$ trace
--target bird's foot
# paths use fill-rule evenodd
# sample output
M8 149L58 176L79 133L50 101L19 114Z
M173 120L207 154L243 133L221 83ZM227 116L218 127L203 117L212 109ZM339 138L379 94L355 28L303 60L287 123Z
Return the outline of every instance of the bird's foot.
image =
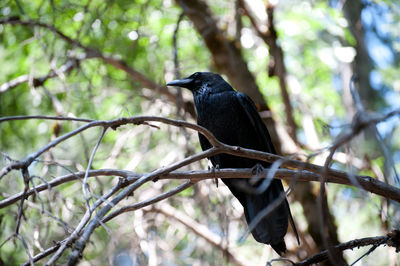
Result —
M258 163L254 166L253 166L252 170L252 174L254 175L258 175L264 171L264 167L259 163Z
M261 173L265 172L264 171L264 167L259 163L257 163L252 169L252 171L253 177L249 180L249 184L253 186L257 184L260 180L262 178Z
M217 169L218 171L220 168L218 163L217 165L212 167L213 168L208 167L208 170L211 170L214 176L214 182L217 188L218 188L218 179L219 178L215 177L215 173Z

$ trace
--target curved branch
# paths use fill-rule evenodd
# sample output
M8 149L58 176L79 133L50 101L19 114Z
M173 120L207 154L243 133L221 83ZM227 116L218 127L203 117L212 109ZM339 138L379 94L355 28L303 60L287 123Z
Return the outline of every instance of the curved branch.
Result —
M354 176L350 177L346 173L340 178L328 175L326 182L330 183L334 183L354 186L354 178L361 184L366 191L377 194L389 199L400 202L400 189L394 187L368 176ZM159 179L190 179L196 181L218 178L250 178L254 177L253 169L236 169L224 168L214 172L207 170L185 171L175 171L159 176ZM101 169L97 170L90 170L87 177L102 176L117 176L122 177L120 189L134 182L145 174L142 174L124 170L112 169ZM65 175L54 179L47 183L43 183L30 189L25 194L25 198L35 194L35 191L40 192L45 190L49 190L55 187L68 182L83 178L86 172L82 171ZM312 172L287 169L279 169L275 171L274 178L282 179L290 181L294 179L301 181L309 182L313 181L318 182L320 178L318 174ZM24 192L20 192L0 201L0 209L8 206L23 198ZM267 176L269 169L264 169L259 176Z
M177 187L173 189L156 196L148 200L147 200L131 205L120 208L112 212L104 218L102 222L105 223L109 221L119 215L126 212L134 211L136 210L152 204L172 196L182 191L195 184L198 181L187 180L186 182Z
M282 167L301 170L305 170L314 173L318 175L324 172L324 168L320 166L295 160L289 159L273 154L222 144L206 129L194 124L183 121L179 121L166 118L151 116L141 116L137 117L123 118L107 121L93 121L85 125L54 140L38 151L29 156L23 161L13 163L3 168L0 172L0 178L13 169L20 169L29 165L44 152L55 146L61 142L89 128L97 126L116 128L119 126L127 124L146 124L146 122L159 122L176 126L189 128L197 131L203 134L218 149L214 150L215 154L220 153L226 153L239 156L271 162L278 160L282 161ZM361 187L368 191L390 198L397 201L400 201L399 189L368 176L358 176L357 180ZM341 171L328 168L327 171L328 182L334 182L344 184L350 184L348 176L354 176ZM392 116L400 113L400 109L397 109L387 114L382 116L372 118L368 121L363 121L364 127L371 123L378 123ZM354 133L344 136L340 141L336 141L335 146L340 145L351 138L363 128L359 125L354 127ZM70 180L73 176L68 175L68 177L60 177L60 181L53 180L55 185L58 182L62 182L63 178ZM114 174L122 176L127 173L122 171ZM44 190L43 186L39 187L39 191ZM5 200L0 202L0 206L5 207L2 204ZM55 119L62 119L57 117L51 117ZM29 116L25 118L37 118ZM2 119L12 120L6 117ZM23 117L17 117L17 119L23 119ZM95 171L90 173L96 175ZM40 115L39 118L45 118Z
M400 248L400 231L395 230L384 236L371 237L365 238L352 240L348 242L342 243L333 247L333 249L339 251L343 251L347 249L359 248L365 246L372 245L377 246L385 244L396 248L397 253ZM315 264L324 261L328 259L328 251L326 250L316 254L300 262L293 264L299 266L303 266Z
M84 60L86 58L85 55L79 58L74 58L69 60L63 65L58 69L56 71L52 70L46 75L45 76L37 77L33 77L32 80L33 85L36 87L43 85L48 79L55 77L60 73L65 73L71 71L73 68L78 66L80 61ZM0 86L0 94L1 94L23 83L30 81L30 75L26 74L18 77L1 85Z
M31 260L34 263L48 256L53 253L58 249L61 244L60 242L57 242L55 245L49 248L34 256ZM31 265L30 262L30 261L27 262L22 265L25 266Z
M45 152L49 150L57 145L62 142L88 129L94 127L109 127L115 129L120 126L128 124L146 124L146 122L161 122L167 124L173 125L179 127L184 127L192 129L197 131L204 135L209 141L213 146L217 147L222 145L213 135L213 134L206 129L200 126L184 121L175 120L161 117L151 116L136 116L138 117L121 118L113 120L107 121L103 121L99 120L93 121L74 130L64 135L57 138L35 152L26 157L23 161L19 161L11 164L3 168L0 172L0 179L11 171L24 168L29 166L32 162Z

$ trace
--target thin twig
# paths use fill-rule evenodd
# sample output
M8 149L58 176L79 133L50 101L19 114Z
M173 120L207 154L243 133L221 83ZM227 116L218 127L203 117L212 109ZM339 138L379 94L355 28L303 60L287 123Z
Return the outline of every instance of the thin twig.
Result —
M63 240L61 244L54 255L52 257L46 264L47 265L54 265L55 263L65 250L73 241L77 239L82 229L86 226L89 221L94 210L107 199L118 191L121 187L121 182L120 182L116 185L99 199L94 203L92 209L88 209L80 221L78 225L75 229L70 235L70 236ZM108 201L107 204L109 204Z
M352 266L356 264L356 263L366 256L367 256L373 252L381 243L376 243L378 244L375 244L365 253L351 264L349 265Z
M29 248L25 240L21 235L14 233L13 234L6 238L0 245L0 249L9 241L12 239L16 238L20 240L24 247L28 256L28 262L25 263L25 265L34 265L34 261L29 251Z
M89 171L90 171L93 160L99 146L107 130L107 127L103 127L103 129L101 135L98 140L93 150L89 160L88 165L86 169L84 178L83 179L82 189L83 193L88 209L90 210L91 208L89 200L89 197L87 196L87 192L91 193L90 188L88 185L87 180Z
M86 227L81 234L79 238L75 243L73 251L69 254L68 264L75 265L79 259L79 257L91 235L95 229L101 222L103 218L111 209L114 206L124 198L131 194L133 192L139 187L146 183L155 179L162 175L182 167L198 160L212 156L216 148L212 148L174 163L167 167L160 168L150 173L143 176L120 192L115 197L111 202L111 204L108 204L102 208ZM53 264L56 260L52 260Z
M33 86L37 87L42 85L49 79L55 77L61 73L66 73L72 70L73 68L78 66L78 62L82 61L83 60L87 58L84 56L77 58L73 58L69 60L63 65L59 68L55 70L51 70L48 74L44 76L31 78L29 74L22 75L18 77L0 85L0 95L5 92L23 83L29 82L31 81L33 85Z
M180 23L184 17L185 13L183 12L181 12L176 23L176 25L173 36L174 57L174 75L176 79L179 79L181 77L179 64L178 55L178 44L177 46L178 35L180 24Z
M34 266L33 260L29 250L29 248L25 240L21 235L17 234L14 236L19 239L23 245L26 252L28 256L28 261L31 266Z
M34 263L48 256L57 250L61 244L60 242L57 242L55 245L47 249L36 255L29 261L24 264L23 265L23 266L27 266L30 265L31 260Z
M24 189L23 194L21 198L19 207L18 212L16 224L15 234L18 236L22 218L24 211L23 212L23 207L25 199L26 192L29 190L29 186L30 176L27 168L23 168L21 172L22 172L22 174L25 186Z
M370 237L366 238L357 239L342 243L333 247L334 249L339 251L343 251L347 249L352 249L357 247L361 247L371 245L379 245L386 244L391 245L393 242L398 243L399 239L395 239L393 238L400 236L397 230L397 234L392 232L385 236ZM297 266L303 266L315 264L324 261L328 259L328 252L325 250L310 257L302 261L295 264Z
M137 210L138 209L155 203L172 196L182 191L195 184L198 181L187 180L187 181L177 187L173 189L156 196L144 201L133 204L128 206L122 207L112 212L108 215L103 218L102 222L105 223L116 217L123 213Z
M36 191L39 192L53 188L62 184L76 180L82 179L86 172L80 172L72 173L55 178L48 182L40 184L35 187ZM101 169L99 170L90 170L88 174L89 177L98 176L119 176L125 178L134 177L134 180L138 179L143 174L138 174L131 172L123 170L113 169ZM20 199L24 196L24 192L21 192L0 201L0 209L8 206L14 203ZM33 187L26 192L25 197L29 197L35 193Z
M77 118L73 117L53 116L34 115L30 115L26 116L25 115L21 116L14 116L0 117L0 123L8 121L21 120L37 119L50 120L55 120L70 121L87 122L91 122L95 121L93 119Z

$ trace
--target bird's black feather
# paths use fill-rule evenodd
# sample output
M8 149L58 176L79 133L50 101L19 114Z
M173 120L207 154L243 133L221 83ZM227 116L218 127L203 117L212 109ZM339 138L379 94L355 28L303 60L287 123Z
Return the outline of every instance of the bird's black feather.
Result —
M180 86L190 89L193 93L197 114L198 124L210 130L219 141L228 144L272 153L276 153L267 129L258 113L253 101L246 95L235 91L220 75L208 72L197 72L187 78L171 82L166 85ZM223 179L223 181L243 206L247 223L250 224L261 211L285 194L280 180L273 179L266 190L256 193L256 189L263 180L251 185L248 179ZM286 197L270 214L259 222L251 232L255 239L259 242L271 245L277 253L281 254L287 250L283 239L287 231L290 212ZM222 168L251 168L258 164L269 168L269 163L261 161L224 154L219 154L210 158L213 165ZM204 151L212 146L203 135L199 134L200 144Z

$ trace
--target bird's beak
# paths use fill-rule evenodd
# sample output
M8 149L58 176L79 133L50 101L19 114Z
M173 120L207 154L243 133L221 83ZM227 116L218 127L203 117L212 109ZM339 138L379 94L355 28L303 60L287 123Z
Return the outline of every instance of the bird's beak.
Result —
M186 88L188 88L188 85L194 80L190 78L185 78L183 79L175 80L171 81L166 84L168 86L176 86Z

